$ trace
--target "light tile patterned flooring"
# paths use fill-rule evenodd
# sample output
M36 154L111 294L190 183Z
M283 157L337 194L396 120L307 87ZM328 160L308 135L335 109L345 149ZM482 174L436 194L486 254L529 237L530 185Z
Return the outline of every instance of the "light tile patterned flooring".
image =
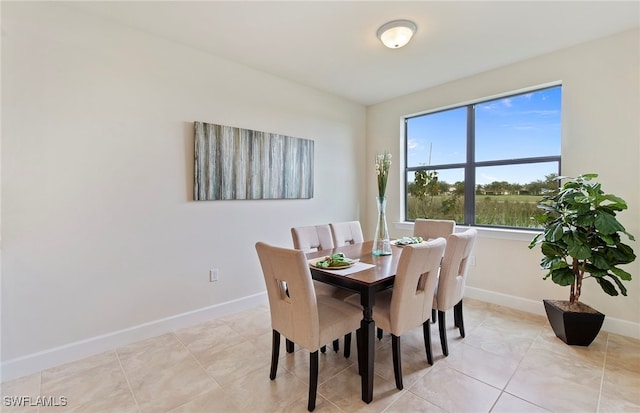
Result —
M355 339L352 344L352 356L349 360L329 349L320 358L319 385L316 412L494 412L640 412L640 341L604 332L587 348L566 345L554 336L545 318L473 300L465 299L466 338L461 339L452 325L452 314L447 314L450 356L442 357L436 325L432 325L434 366L427 365L420 328L402 337L402 353L404 390L398 392L394 383L389 334L376 344L374 400L369 405L360 400L360 378L357 373ZM280 364L276 380L269 381L271 334L268 307L261 307L228 316L123 347L2 384L2 396L32 396L30 404L37 404L36 396L66 397L66 407L9 406L3 397L2 412L217 412L306 412L309 353L297 347L293 354L287 354L282 343Z

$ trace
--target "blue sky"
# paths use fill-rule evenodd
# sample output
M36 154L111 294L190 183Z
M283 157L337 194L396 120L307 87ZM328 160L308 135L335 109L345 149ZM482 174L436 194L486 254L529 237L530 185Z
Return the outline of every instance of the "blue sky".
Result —
M534 157L560 154L561 114L561 87L555 87L547 89L476 104L476 161ZM464 163L466 158L466 108L459 108L408 119L408 166ZM551 164L491 167L479 168L476 173L477 184L485 184L495 181L504 181L523 184L542 178L546 175L557 172L555 162ZM440 170L440 179L452 183L463 179L463 170ZM409 173L409 181L413 180L413 173Z

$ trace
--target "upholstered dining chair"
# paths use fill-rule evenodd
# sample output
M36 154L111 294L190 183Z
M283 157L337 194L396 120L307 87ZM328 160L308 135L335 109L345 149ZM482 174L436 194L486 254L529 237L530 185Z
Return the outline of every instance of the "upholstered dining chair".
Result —
M455 232L456 222L452 220L422 219L415 219L414 223L413 236L416 237L421 237L426 240L442 237L446 238L450 235Z
M446 238L455 232L456 222L453 220L425 219L415 219L414 224L413 237L421 237L426 240L442 237ZM436 323L436 311L434 307L431 319L432 323Z
M425 240L440 238L441 237L445 239L455 231L456 223L454 220L423 219L422 219L415 219L414 223L413 236L416 237L421 237ZM431 322L435 324L437 315L434 307L431 316ZM383 330L379 328L377 330L377 335L378 339L382 339L383 335Z
M266 285L271 316L272 334L272 353L270 373L270 379L275 380L277 371L281 335L310 351L310 361L308 411L313 411L315 407L318 379L318 351L325 343L346 335L359 328L362 317L362 309L338 299L328 296L316 295L313 285L309 266L304 252L300 250L275 247L259 241L255 246L262 269Z
M303 226L291 228L291 233L295 250L296 249L300 249L306 252L325 250L334 248L334 244L331 229L328 223L323 225Z
M463 305L462 301L469 267L469 258L477 238L477 230L472 228L460 233L452 234L447 237L447 244L440 270L437 289L434 298L433 306L438 312L439 333L443 354L448 357L448 348L445 318L446 311L453 308L454 312L454 326L458 328L461 336L465 337L463 314Z
M349 222L329 223L335 247L340 247L345 245L364 242L363 232L359 221L347 221Z
M333 238L329 224L320 225L292 227L291 232L294 248L307 252L333 249L334 245ZM326 295L343 300L354 294L354 292L313 280L314 286L317 295ZM333 348L336 353L339 349L339 340L333 341ZM292 352L291 344L287 342L287 351ZM349 352L345 351L344 356L349 358Z
M373 311L373 319L378 327L392 334L392 353L396 386L399 391L403 389L401 361L400 339L401 335L422 325L426 355L428 363L433 364L430 333L430 319L435 289L438 281L438 274L439 266L445 250L446 242L444 238L440 238L424 243L404 246L399 260L393 288L382 291L376 295ZM354 305L360 304L358 300L349 299L348 302Z

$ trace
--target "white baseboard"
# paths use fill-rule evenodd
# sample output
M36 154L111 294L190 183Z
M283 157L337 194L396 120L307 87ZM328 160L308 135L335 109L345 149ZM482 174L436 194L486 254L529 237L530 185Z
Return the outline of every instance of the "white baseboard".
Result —
M491 303L532 313L546 316L542 300L533 300L490 291L466 286L465 289L465 296L482 301ZM636 339L640 339L640 323L632 322L607 316L606 315L602 329L604 331L630 337Z
M0 365L0 382L8 381L43 370L107 351L139 341L217 318L224 315L268 304L266 292L250 296L168 317L110 333L28 355L5 361Z

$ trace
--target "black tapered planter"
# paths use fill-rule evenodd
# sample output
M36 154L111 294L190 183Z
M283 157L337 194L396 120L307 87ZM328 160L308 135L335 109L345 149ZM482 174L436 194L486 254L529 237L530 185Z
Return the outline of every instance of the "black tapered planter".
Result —
M548 319L556 336L566 343L570 345L589 346L598 334L604 321L605 315L590 307L584 304L580 303L580 310L567 309L568 301L550 300L543 300Z

